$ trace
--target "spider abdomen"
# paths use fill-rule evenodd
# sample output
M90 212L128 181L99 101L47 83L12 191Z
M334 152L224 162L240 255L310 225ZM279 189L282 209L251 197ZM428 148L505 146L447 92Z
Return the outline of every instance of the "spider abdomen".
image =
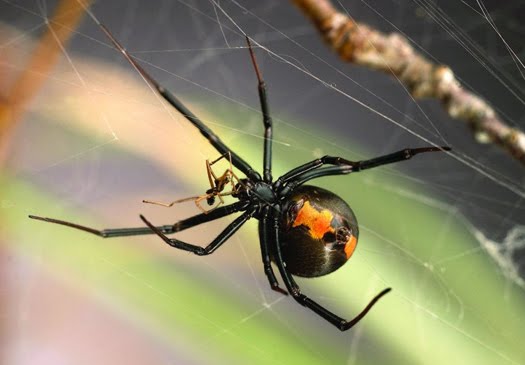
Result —
M351 256L355 249L358 238L358 224L353 212L346 202L336 195L327 190L318 187L303 185L296 189L287 199L282 215L282 221L280 234L281 238L281 248L283 257L287 270L294 275L305 277L314 277L326 275L340 268Z

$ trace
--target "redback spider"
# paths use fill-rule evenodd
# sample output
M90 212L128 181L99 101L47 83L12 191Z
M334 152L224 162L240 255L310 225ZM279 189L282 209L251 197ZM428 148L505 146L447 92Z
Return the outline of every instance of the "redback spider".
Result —
M262 258L265 273L272 289L286 295L290 293L297 302L308 308L341 330L346 331L362 319L379 299L392 289L387 288L377 294L357 316L348 321L338 316L302 293L293 276L314 277L326 275L340 268L353 255L358 239L358 224L354 213L346 202L330 191L317 187L303 184L316 178L332 175L343 175L409 159L418 153L449 151L450 147L437 147L409 148L368 160L350 161L341 157L324 156L294 168L274 181L272 177L272 123L267 98L267 88L257 64L250 40L246 37L250 55L258 82L258 91L264 127L263 168L262 176L238 155L222 142L220 138L196 116L172 93L163 87L147 73L121 45L103 24L90 14L100 28L127 60L159 94L197 128L222 157L227 156L233 166L244 174L244 178L237 178L233 171L222 179L210 180L211 189L204 195L181 200L205 201L211 205L216 197L230 195L239 201L209 210L196 215L173 224L156 226L140 215L146 227L108 229L98 230L62 220L34 216L30 218L63 225L92 233L104 238L150 234L154 233L172 247L202 256L211 254L230 238L245 222L252 218L259 220L259 235ZM238 212L243 213L235 219L205 248L166 236ZM272 266L273 261L277 267L286 289L280 288ZM221 193L226 185L232 183L234 176L236 181L229 192ZM208 162L208 176L211 167Z

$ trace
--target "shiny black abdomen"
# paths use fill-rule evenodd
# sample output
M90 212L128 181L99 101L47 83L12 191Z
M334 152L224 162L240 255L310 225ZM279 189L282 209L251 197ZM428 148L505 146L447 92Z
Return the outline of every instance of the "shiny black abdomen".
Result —
M356 218L353 212L346 202L336 195L327 190L317 187L304 185L295 189L287 199L282 211L280 236L282 253L287 270L294 275L305 277L313 277L322 276L332 272L341 267L351 256L356 246L358 237L358 226Z

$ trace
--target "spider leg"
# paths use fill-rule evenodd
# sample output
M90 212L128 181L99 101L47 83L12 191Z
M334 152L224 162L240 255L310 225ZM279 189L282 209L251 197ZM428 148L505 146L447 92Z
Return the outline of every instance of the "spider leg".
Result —
M383 165L407 160L420 153L450 151L450 147L442 146L444 147L428 147L412 149L408 148L389 154L367 160L355 161L350 161L340 157L326 156L312 161L293 169L278 179L275 184L278 189L284 184L289 183L279 191L282 197L294 188L312 179L325 176L346 174L376 167ZM327 164L335 166L320 167Z
M263 177L265 182L271 182L272 180L272 139L272 120L270 114L267 96L267 89L256 61L255 54L251 44L250 39L247 35L246 38L251 58L258 81L258 90L265 131L264 134L264 154L263 160L264 170Z
M393 163L410 159L414 156L421 153L434 152L442 152L449 151L452 149L446 145L441 147L433 147L413 148L415 149L408 148L389 154L377 157L372 159L353 162L353 171L359 171L376 167L387 164ZM350 161L345 161L343 163L347 163Z
M229 159L230 169L229 169L231 176L230 182L232 189L232 193L237 192L236 188L236 184L235 179L238 183L240 181L233 171L233 168L231 159L231 155L230 154Z
M277 179L274 185L277 189L288 182L288 181L292 180L298 176L310 171L314 170L326 164L333 165L339 165L341 161L348 161L338 157L326 155L322 157L311 161L297 167L289 171Z
M280 288L271 265L270 251L269 244L271 241L269 234L271 231L269 225L268 215L269 211L269 207L265 207L263 212L262 217L259 223L259 235L261 250L262 259L265 273L272 289L285 295L289 295L284 289Z
M392 288L386 288L374 297L364 309L355 317L352 320L348 321L338 316L303 294L301 292L300 288L294 280L292 276L286 269L282 256L279 240L279 232L280 228L278 219L274 217L273 222L274 225L273 230L275 245L275 251L276 255L275 260L280 272L282 278L289 292L298 303L308 308L335 326L342 331L345 331L351 328L356 324L364 317L380 298L389 292Z
M164 234L172 234L192 227L204 223L232 214L245 208L249 204L245 202L238 202L233 204L219 208L207 214L203 213L180 221L174 224L159 226L155 228ZM56 219L29 215L29 218L66 226L94 234L103 238L130 236L151 234L155 233L148 227L122 228L114 228L99 230L74 223Z
M207 175L211 189L215 188L214 180L215 182L217 179L214 174L211 168L211 164L210 164L209 160L206 160L206 165ZM213 174L213 178L212 176Z
M260 180L260 175L245 161L239 156L228 148L213 131L209 128L182 103L178 99L175 95L161 85L139 65L107 28L94 17L93 19L115 47L121 52L126 59L141 75L163 98L183 115L188 121L192 123L217 151L221 154L231 154L233 164L249 178L256 181Z
M210 211L206 210L203 206L201 206L200 202L206 199L211 196L213 195L211 194L208 194L201 196L194 200L194 202L197 208L201 210L204 213L202 214L206 214Z
M147 226L156 234L163 239L166 243L172 247L191 252L199 256L208 255L212 253L237 231L247 220L251 218L257 207L252 207L237 218L231 223L209 244L205 247L203 247L191 244L175 239L171 239L164 234L164 233L151 223L142 215L139 216Z
M169 203L160 202L158 201L148 200L144 200L141 202L148 204L157 205L165 207L171 207L176 204L188 201L196 200L202 196L191 196L193 197L189 197L176 200Z

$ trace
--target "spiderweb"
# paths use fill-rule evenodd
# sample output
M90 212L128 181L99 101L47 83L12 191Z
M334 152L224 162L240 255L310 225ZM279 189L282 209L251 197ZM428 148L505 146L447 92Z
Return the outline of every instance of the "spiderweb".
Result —
M360 221L361 236L356 254L343 269L317 280L298 280L303 292L348 320L385 286L394 288L357 327L343 334L292 300L269 290L261 263L255 222L249 223L214 254L203 259L168 249L155 236L104 240L65 228L26 220L27 214L46 215L100 228L141 226L137 215L142 212L156 224L166 224L200 213L190 202L169 209L141 204L142 198L167 201L203 193L208 188L204 161L219 156L185 120L161 101L87 16L63 50L57 65L12 138L0 208L7 227L2 234L2 292L0 340L8 364L85 363L262 363L432 363L520 364L525 358L521 343L524 312L525 267L524 168L494 146L480 144L462 122L451 120L434 100L415 101L395 78L340 61L319 39L318 34L289 1L143 1L94 2L90 9L157 80L181 97L225 142L259 170L262 163L262 125L255 78L242 32L254 38L257 59L269 89L270 106L274 122L274 177L310 159L327 154L358 160L386 154L409 146L448 145L454 149L450 154L431 154L350 176L319 179L314 183L333 191L349 202ZM509 124L523 130L524 76L520 3L473 0L454 2L419 0L386 1L358 0L335 3L352 17L382 31L403 33L427 57L451 67L464 86L486 99ZM0 0L0 71L3 92L23 67L58 2ZM188 241L206 245L233 217L178 234ZM38 78L40 69L28 70Z

